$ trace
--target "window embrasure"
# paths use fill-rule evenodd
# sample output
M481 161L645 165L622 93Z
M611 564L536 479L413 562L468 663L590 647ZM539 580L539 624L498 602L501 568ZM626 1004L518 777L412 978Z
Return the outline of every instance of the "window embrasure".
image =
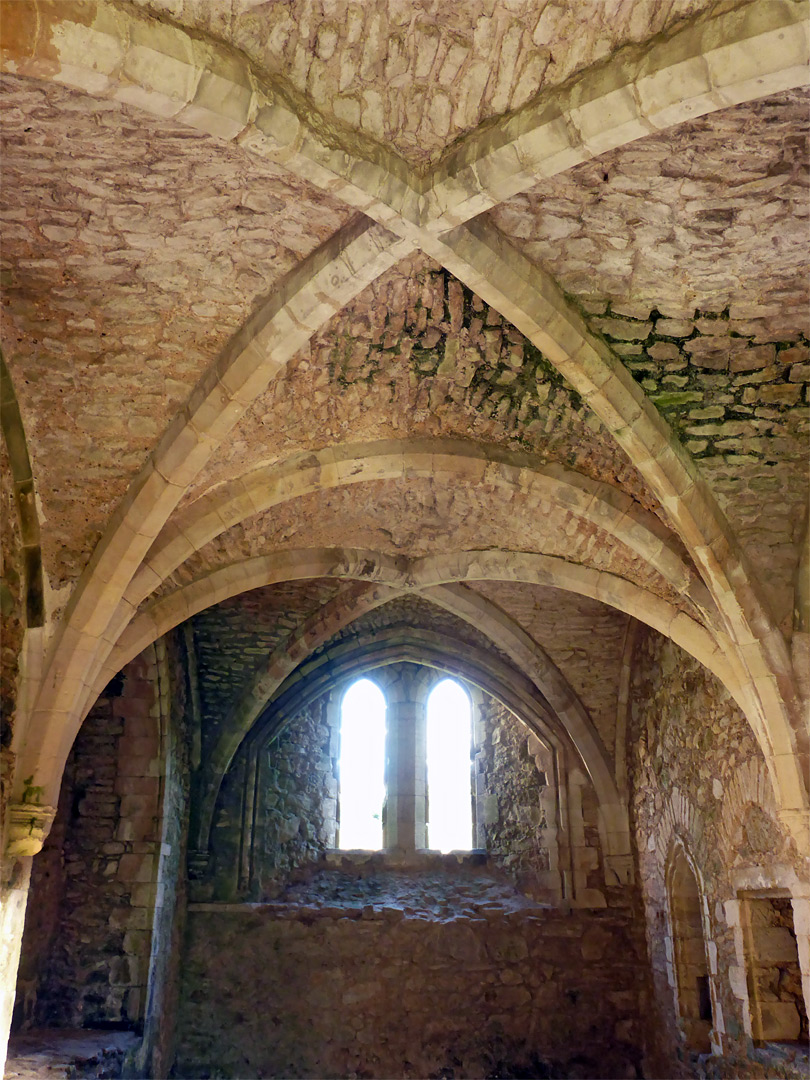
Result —
M425 667L423 677L394 678L387 696L376 682L364 677L353 682L343 695L341 707L339 781L339 819L338 842L341 849L379 850L384 847L405 851L428 848L442 852L473 848L472 769L472 709L470 696L459 681L447 677L434 684L429 695L426 690L432 681Z

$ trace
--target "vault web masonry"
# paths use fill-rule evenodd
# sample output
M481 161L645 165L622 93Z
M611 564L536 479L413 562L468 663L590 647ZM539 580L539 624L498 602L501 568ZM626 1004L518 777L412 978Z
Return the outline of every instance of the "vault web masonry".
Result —
M83 1055L124 1076L504 1076L675 1077L806 1073L810 974L808 401L808 4L796 0L459 3L448 5L172 0L2 1L2 307L0 687L3 727L0 1018L12 1035L10 1072ZM468 703L455 796L471 814L471 834L438 842L437 809L452 785L430 764L432 690L453 685ZM379 685L387 713L377 769L342 767L341 705L364 679ZM376 789L375 834L347 842L349 793Z

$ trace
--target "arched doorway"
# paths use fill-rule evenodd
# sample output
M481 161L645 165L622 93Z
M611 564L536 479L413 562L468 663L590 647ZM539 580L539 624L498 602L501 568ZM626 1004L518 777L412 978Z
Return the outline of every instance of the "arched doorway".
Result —
M710 1034L712 1026L712 1008L708 967L701 906L701 898L697 878L688 858L682 848L678 847L673 854L668 875L668 888L671 919L676 998L681 1027L687 1048L700 1053L711 1051Z

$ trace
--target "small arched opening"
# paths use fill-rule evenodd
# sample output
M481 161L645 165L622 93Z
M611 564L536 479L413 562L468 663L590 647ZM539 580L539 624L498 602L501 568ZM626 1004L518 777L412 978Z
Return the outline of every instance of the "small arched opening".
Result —
M696 875L683 849L678 848L673 855L669 875L669 895L677 1003L681 1026L688 1049L702 1053L711 1050L710 1035L713 1019L706 946L704 936L700 893Z

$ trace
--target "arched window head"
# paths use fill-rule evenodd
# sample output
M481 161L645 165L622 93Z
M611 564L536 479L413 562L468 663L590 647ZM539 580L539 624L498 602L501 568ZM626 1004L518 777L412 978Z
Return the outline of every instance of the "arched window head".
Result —
M344 694L341 710L339 775L339 846L344 849L380 850L383 845L383 806L385 795L385 775L386 703L380 688L369 679L363 678L353 683Z
M472 724L470 697L460 684L452 679L445 679L438 683L429 696L427 706L428 847L445 852L472 848L473 825L472 821L471 766Z

